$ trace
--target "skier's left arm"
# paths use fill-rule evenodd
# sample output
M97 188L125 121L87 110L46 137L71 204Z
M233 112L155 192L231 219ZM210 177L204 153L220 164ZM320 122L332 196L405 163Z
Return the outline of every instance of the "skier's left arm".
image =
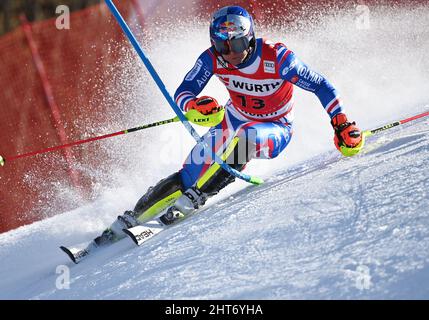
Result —
M284 46L279 46L277 52L277 59L279 63L279 69L280 77L307 91L313 92L317 96L325 110L327 112L331 119L336 115L343 112L343 106L338 94L338 92L334 87L325 77L311 69L308 65L303 62L291 51Z
M280 43L277 47L277 58L279 65L279 74L282 79L286 80L307 91L313 92L318 98L331 120L331 125L333 126L335 133L334 141L336 146L344 155L348 155L344 148L355 148L361 144L362 140L362 133L356 126L354 122L349 122L344 112L344 108L336 89L324 76L313 70L306 64L299 59L295 54Z

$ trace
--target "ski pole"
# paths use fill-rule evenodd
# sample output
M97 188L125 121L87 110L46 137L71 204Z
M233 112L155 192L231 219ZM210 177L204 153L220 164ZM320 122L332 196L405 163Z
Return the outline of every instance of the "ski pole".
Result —
M105 139L138 131L146 129L171 123L180 121L178 117L156 122L116 132L96 137L90 138L83 140L77 141L62 145L48 148L37 151L27 153L19 155L8 157L4 157L0 156L0 166L4 166L6 161L9 162L17 159L34 156L35 155L46 153L59 150L65 148L83 144L99 140Z
M369 130L364 131L363 134L366 138L382 131L384 131L403 124L428 116L429 116L429 111L426 111L426 112L419 114L415 116L411 117L401 120L391 123L375 129Z
M119 11L113 3L112 0L105 0L108 7L132 45L145 65L147 69L163 94L169 104L185 127L196 141L197 143L201 143L205 150L209 148L208 144L200 137L196 131L188 121L168 92L164 84L158 74L149 60L137 40ZM232 175L247 182L258 185L263 183L262 179L244 174L232 168L223 161L218 155L214 154L214 161L220 165L225 170Z

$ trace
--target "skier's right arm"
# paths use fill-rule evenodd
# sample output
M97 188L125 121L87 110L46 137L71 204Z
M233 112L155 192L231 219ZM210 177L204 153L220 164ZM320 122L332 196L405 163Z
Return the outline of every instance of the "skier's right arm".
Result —
M197 60L193 68L188 72L183 81L176 91L174 97L177 104L182 111L186 111L190 110L192 106L195 103L198 93L199 95L213 75L213 64L212 59L207 49L205 52L203 52Z

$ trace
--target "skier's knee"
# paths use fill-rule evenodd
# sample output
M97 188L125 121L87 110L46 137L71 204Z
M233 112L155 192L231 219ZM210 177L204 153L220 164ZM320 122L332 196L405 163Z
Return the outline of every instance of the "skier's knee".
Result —
M265 128L258 131L254 128L248 127L240 133L240 141L244 141L243 143L246 149L248 160L253 159L272 159L277 157L286 147L289 143L291 138L291 132L287 130L271 130L269 131Z
M256 144L255 140L252 136L254 131L246 129L240 132L237 136L239 139L237 144L235 147L234 152L230 155L226 161L229 165L238 170L241 166L242 167L252 159L255 157Z

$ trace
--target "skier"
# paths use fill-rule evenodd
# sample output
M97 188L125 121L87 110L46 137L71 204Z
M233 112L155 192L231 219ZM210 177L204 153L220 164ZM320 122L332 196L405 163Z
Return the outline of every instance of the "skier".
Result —
M246 10L238 6L227 6L214 13L210 26L210 38L212 46L200 55L193 69L189 71L174 95L176 102L183 112L195 110L209 119L209 124L213 126L204 137L204 141L210 146L211 151L220 156L234 169L241 171L251 159L274 159L284 150L291 140L294 102L293 95L294 85L311 92L317 96L330 118L334 133L334 143L338 150L347 157L357 153L363 145L363 135L354 122L348 121L337 91L325 77L314 71L297 57L286 45L255 37L253 19ZM162 180L148 191L137 203L133 211L127 211L116 220L95 242L100 245L106 242L125 237L123 229L135 226L165 212L159 219L163 223L168 225L199 208L212 196L234 181L234 177L214 162L212 154L203 154L202 142L193 148L182 169ZM214 97L197 97L213 75L216 75L229 91L230 98L224 107L220 106Z

